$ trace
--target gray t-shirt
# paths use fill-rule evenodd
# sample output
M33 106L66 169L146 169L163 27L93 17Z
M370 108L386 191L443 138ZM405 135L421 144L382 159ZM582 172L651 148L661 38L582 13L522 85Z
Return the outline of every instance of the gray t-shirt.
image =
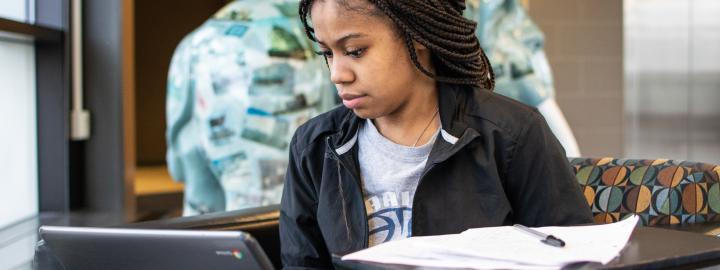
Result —
M389 241L410 237L410 227L412 203L417 185L423 171L431 149L437 137L437 132L427 144L416 147L410 147L397 144L382 136L370 120L360 128L358 136L360 171L369 228L369 247Z

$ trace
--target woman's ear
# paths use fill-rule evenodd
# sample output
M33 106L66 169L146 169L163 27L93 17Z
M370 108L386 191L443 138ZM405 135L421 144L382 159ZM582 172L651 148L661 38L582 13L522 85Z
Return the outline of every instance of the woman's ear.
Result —
M414 47L416 51L417 52L419 53L428 51L427 47L424 45L418 42L413 40L412 42Z
M413 41L413 46L415 50L418 60L421 64L423 66L429 71L434 72L434 68L432 67L431 58L431 51L424 45L416 41Z

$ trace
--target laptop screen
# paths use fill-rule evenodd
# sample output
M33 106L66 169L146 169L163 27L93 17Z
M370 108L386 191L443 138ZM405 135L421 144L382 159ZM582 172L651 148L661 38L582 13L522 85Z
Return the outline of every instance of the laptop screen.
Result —
M163 230L107 228L42 226L39 231L41 242L64 269L264 269L273 269L272 265L257 242L247 233L234 231Z

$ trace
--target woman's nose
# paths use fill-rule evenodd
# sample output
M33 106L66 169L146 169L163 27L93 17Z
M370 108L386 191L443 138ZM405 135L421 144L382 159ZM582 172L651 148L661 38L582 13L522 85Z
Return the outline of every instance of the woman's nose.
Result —
M335 84L346 84L350 83L354 81L354 74L352 70L342 61L336 58L331 59L332 63L328 62L330 69L330 77L331 81Z

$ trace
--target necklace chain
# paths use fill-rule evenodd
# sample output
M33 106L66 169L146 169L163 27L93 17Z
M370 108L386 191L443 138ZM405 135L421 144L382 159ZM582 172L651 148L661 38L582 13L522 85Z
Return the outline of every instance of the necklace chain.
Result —
M422 137L425 132L432 123L433 121L436 117L439 111L439 109L436 109L435 114L434 112L433 116L425 127L420 134L413 145L412 146L412 147L416 147L417 144Z

